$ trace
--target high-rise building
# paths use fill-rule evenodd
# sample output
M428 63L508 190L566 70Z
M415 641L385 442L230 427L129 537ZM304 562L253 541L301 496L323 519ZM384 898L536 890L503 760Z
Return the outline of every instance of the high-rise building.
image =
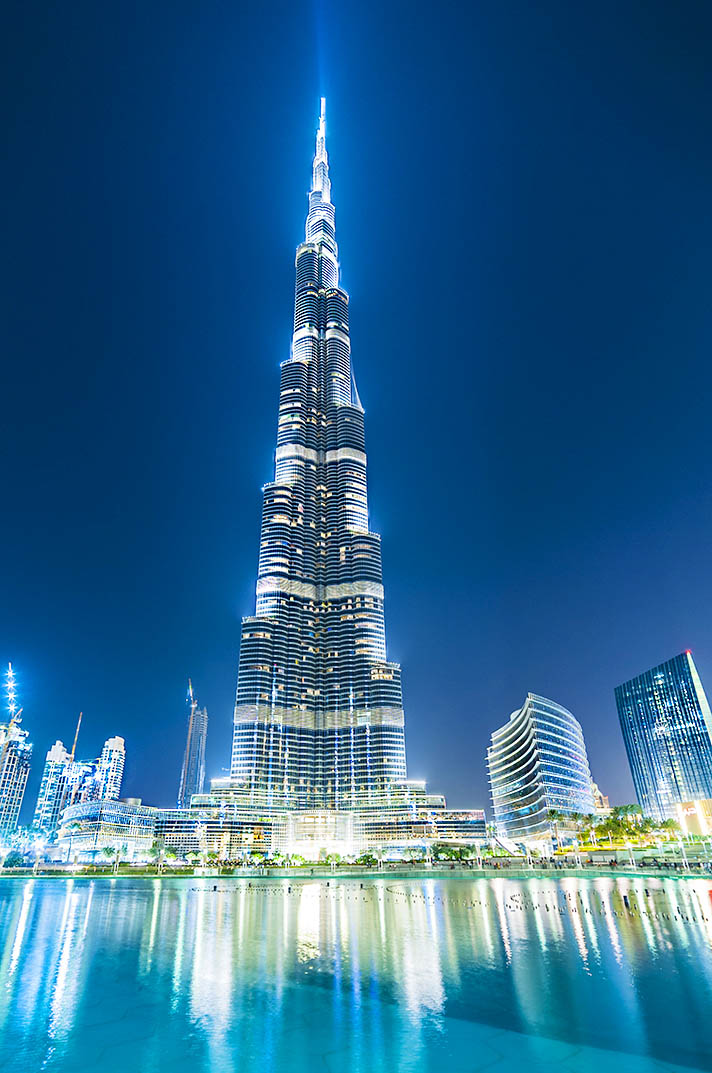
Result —
M643 813L659 820L676 817L676 804L712 797L712 714L690 651L687 651L615 688L615 698L636 794Z
M380 537L369 529L363 411L351 366L348 295L341 285L326 141L325 103L322 99L304 241L297 247L294 325L290 355L282 364L274 479L264 486L255 616L243 619L234 723L231 777L255 805L269 808L349 810L384 806L405 786L406 762L400 667L386 658Z
M549 839L552 827L551 811L565 817L577 813L589 816L595 809L590 770L581 726L569 710L551 700L529 693L522 708L515 711L504 726L493 732L487 755L488 771L495 823L499 835L515 841L541 841Z
M208 722L207 710L198 706L194 693L191 680L189 678L188 689L189 714L186 743L180 779L177 803L179 808L189 807L192 796L203 792L205 779L205 757Z
M79 729L79 723L71 752L67 751L61 741L57 740L47 753L32 826L50 836L59 827L63 811L76 804L90 801L109 800L119 800L125 757L124 739L119 737L110 738L105 743L100 757L92 761L77 761L74 756Z
M32 746L28 741L28 732L20 726L22 710L18 705L16 677L10 663L5 676L5 688L8 716L8 721L0 724L0 838L6 837L14 832L17 826L30 768Z
M126 755L125 746L125 740L121 737L115 736L106 740L100 756L95 765L95 775L96 791L93 796L97 799L104 800L118 800L120 796Z
M64 800L67 786L67 775L71 760L70 754L59 739L47 752L32 825L38 830L48 834L57 828L62 809L68 802Z

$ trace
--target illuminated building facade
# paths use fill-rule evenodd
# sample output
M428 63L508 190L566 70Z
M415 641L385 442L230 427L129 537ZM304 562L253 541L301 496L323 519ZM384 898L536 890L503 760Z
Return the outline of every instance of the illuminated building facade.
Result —
M27 740L29 733L16 723L12 725L0 723L0 838L13 833L17 826L30 768L32 745Z
M487 838L484 812L423 807L397 813L383 814L350 810L300 810L281 814L263 815L228 800L207 796L201 805L194 801L190 808L163 809L126 801L97 801L76 803L63 812L56 845L60 856L90 857L105 847L113 847L133 859L148 859L156 843L180 857L193 853L215 853L221 861L241 861L253 854L298 853L311 860L326 852L343 852L346 845L354 857L368 849L382 855L398 855L405 849L421 848L424 854L433 843L483 844Z
M706 838L712 835L712 800L706 799L675 804L675 818L684 836L694 836Z
M57 740L47 753L32 826L47 835L51 835L59 827L63 812L75 804L88 801L119 800L125 760L125 746L123 737L112 737L105 742L100 757L92 761L78 761L74 759L74 746L71 752L67 751L61 741Z
M94 765L93 783L88 797L92 799L111 800L118 800L120 796L126 755L124 738L115 736L106 740L102 749L102 753Z
M595 808L590 770L581 726L569 710L551 700L529 693L523 707L512 714L508 722L492 734L487 756L488 771L495 823L500 837L525 842L550 840L552 824L549 814L552 810L564 818L575 813L592 814Z
M380 537L369 529L363 411L351 369L348 295L341 286L325 134L325 107L322 99L304 241L297 247L294 327L290 356L282 365L274 479L264 487L255 616L243 619L230 777L255 806L288 809L352 809L387 806L404 790L406 764L400 667L386 659Z
M46 834L51 834L58 827L62 811L80 797L81 790L86 780L92 773L91 765L76 762L59 739L47 752L32 825L38 830Z
M22 711L17 700L17 689L15 675L10 663L5 676L5 688L8 716L7 722L0 724L0 839L7 837L14 832L17 826L30 768L32 745L28 741L28 732L21 727L21 717Z
M188 693L189 711L187 735L178 793L177 803L179 808L189 807L192 796L203 792L205 779L205 756L208 722L207 709L199 707L195 698L191 681L189 680Z
M659 820L676 817L676 804L712 797L712 714L691 654L687 651L617 687L615 691L616 703L636 794L644 814Z

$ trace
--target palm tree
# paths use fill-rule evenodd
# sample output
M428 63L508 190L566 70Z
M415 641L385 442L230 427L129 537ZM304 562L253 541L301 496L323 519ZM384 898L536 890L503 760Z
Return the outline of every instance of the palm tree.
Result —
M550 825L553 824L555 837L556 838L557 848L559 848L560 840L558 826L559 821L563 818L563 813L556 809L549 809L547 815Z
M103 847L102 851L103 855L109 859L110 862L117 854L117 851L115 847L107 845Z
M162 865L164 853L164 843L162 839L155 839L149 852L150 855L154 860L156 864L156 870L158 875L162 870Z
M67 860L68 863L71 859L72 844L74 836L77 830L81 828L81 823L75 820L69 824L68 828L70 833Z

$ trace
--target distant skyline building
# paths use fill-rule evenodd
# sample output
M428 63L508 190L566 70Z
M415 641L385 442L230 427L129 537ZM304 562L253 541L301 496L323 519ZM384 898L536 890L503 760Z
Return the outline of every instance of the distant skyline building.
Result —
M100 757L91 761L79 761L74 758L81 721L81 713L72 750L67 752L61 740L57 740L47 753L33 820L33 827L47 835L51 835L59 828L63 812L75 804L92 801L117 800L120 796L125 757L125 740L120 737L109 738L105 743Z
M607 813L611 811L609 797L603 794L598 785L592 780L592 794L596 811L600 813Z
M712 798L712 713L690 651L688 650L615 688L615 699L637 798L644 814L659 820L677 817L676 806L681 803Z
M19 705L15 673L10 662L5 677L4 689L8 716L7 721L0 724L0 838L5 838L13 833L17 826L30 768L32 744L28 742L28 732L21 727L22 709Z
M62 811L76 800L80 799L80 790L91 771L91 766L74 762L71 753L66 750L61 740L57 740L47 752L33 820L33 827L46 834L52 833L58 826Z
M552 826L548 813L553 810L565 816L577 813L592 815L595 809L592 780L581 726L569 710L546 698L529 693L522 708L514 711L505 725L492 733L487 756L487 763L494 818L498 835L514 841L540 841L549 840Z
M178 808L188 808L193 794L203 794L205 779L205 760L208 724L207 708L200 708L195 697L190 678L188 684L188 698L189 710L187 734L178 792L177 802Z
M120 796L126 757L125 740L118 736L113 736L105 741L101 754L95 764L93 798L101 800L118 800Z

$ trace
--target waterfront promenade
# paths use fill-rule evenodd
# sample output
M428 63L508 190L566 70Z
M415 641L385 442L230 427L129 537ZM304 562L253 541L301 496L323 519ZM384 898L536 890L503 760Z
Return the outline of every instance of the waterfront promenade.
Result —
M480 865L475 862L437 862L430 866L400 863L384 863L382 867L341 864L333 866L322 863L298 866L241 865L215 865L178 867L122 864L117 867L110 864L85 865L55 864L36 867L0 869L0 878L135 878L154 879L158 877L177 879L214 877L222 879L280 880L344 879L372 880L391 876L403 879L466 879L507 877L521 879L536 876L548 877L645 876L664 878L712 878L712 861L708 859L668 860L645 856L634 864L629 860L582 860L579 864L572 857L529 863L520 858L489 858Z

